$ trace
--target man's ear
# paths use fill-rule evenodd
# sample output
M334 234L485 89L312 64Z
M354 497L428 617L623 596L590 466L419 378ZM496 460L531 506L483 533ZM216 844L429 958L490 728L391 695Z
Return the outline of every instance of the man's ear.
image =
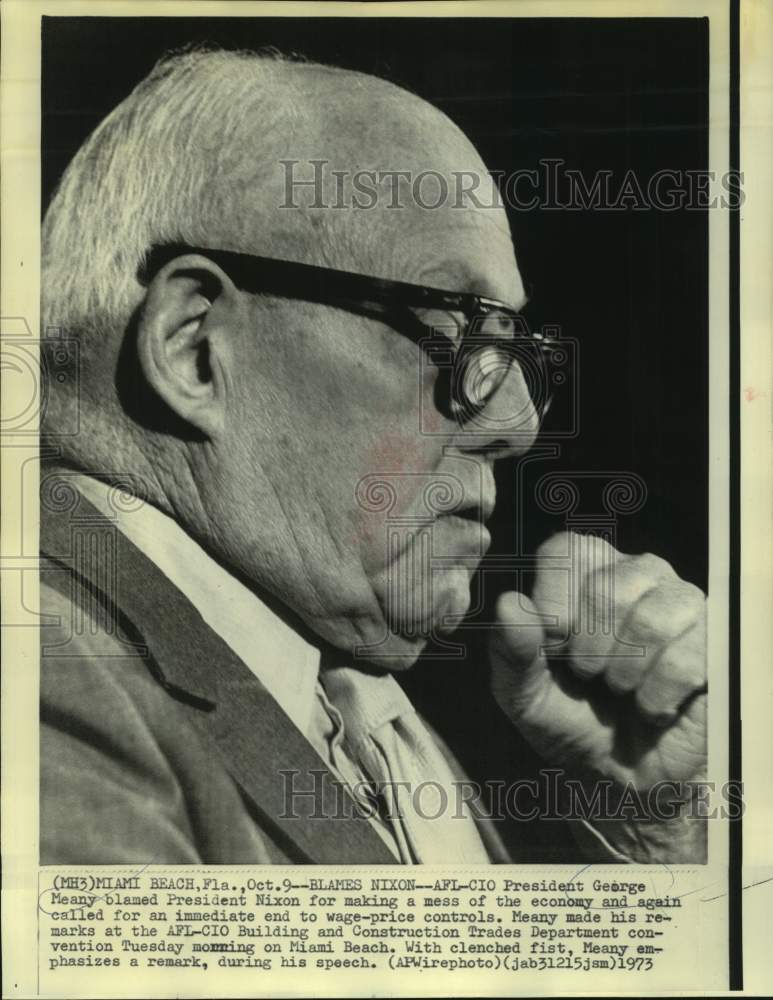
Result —
M224 326L235 313L237 291L231 280L218 266L202 255L190 254L175 258L160 269L149 283L138 321L137 347L140 366L148 383L170 409L209 438L217 436L224 426L227 388L230 380L225 376L224 365L227 360L227 338L222 337Z

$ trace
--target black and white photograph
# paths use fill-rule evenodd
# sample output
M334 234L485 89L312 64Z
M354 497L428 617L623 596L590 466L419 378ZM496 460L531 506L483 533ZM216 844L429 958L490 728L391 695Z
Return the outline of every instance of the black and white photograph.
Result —
M709 212L741 203L740 177L709 173L709 32L706 18L44 18L42 24L41 338L47 378L41 424L40 860L42 864L303 864L700 863L706 860L706 612L708 581Z
M771 686L770 682L773 309L768 287L773 244L773 10L755 0L426 0L411 2L232 0L3 0L0 63L0 504L3 995L11 997L294 997L767 995L769 991Z

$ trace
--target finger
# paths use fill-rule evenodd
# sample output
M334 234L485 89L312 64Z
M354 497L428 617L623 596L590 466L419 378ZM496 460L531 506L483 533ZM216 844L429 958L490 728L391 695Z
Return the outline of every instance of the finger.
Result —
M588 618L583 604L587 599L586 579L599 570L606 570L623 557L616 549L602 538L570 532L563 532L550 537L537 549L535 581L532 595L535 604L543 614L556 616L554 620L546 620L546 631L549 637L567 639L571 633L582 631L582 622Z
M665 646L689 630L704 615L705 597L698 588L676 577L672 579L662 579L642 593L620 625L615 647L611 651L605 676L608 686L615 692L626 693L638 688L655 659L660 656ZM645 583L646 577L639 577Z
M517 713L534 701L550 678L545 658L540 654L545 635L541 616L531 599L515 591L502 594L496 604L497 628L493 631L491 640L492 690L497 701L508 714Z
M560 637L559 643L545 649L549 656L566 658L573 672L583 680L603 673L618 646L617 631L635 603L662 578L675 575L669 564L655 556L625 556L605 540L596 536L571 533L552 537L538 551L545 567L535 583L534 598L540 610L557 610L558 627L546 626L548 636ZM562 572L555 566L562 554L565 568Z
M698 622L684 636L668 645L646 674L636 693L636 701L642 715L654 724L667 725L677 718L684 703L698 693L705 690L706 682L705 629L703 622Z
M635 567L633 558L622 557L607 567L596 569L585 581L586 594L579 603L580 613L574 620L575 629L570 638L571 669L580 677L591 677L608 670L614 659L629 652L620 641L622 626L634 606L657 582Z
M697 622L703 614L705 599L699 588L679 579L660 581L657 585L646 591L631 609L622 626L622 635L625 640L646 647L659 647L680 635Z
M623 622L616 647L611 651L605 676L608 686L617 693L626 693L638 689L645 679L651 666L669 643L688 631L704 614L705 598L698 588L675 577L663 580L642 594Z

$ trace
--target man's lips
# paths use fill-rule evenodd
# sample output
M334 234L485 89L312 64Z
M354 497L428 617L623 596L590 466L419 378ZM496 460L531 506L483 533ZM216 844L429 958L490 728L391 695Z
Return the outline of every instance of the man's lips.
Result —
M438 544L437 548L446 556L460 555L484 557L491 543L491 535L484 523L492 516L495 504L496 495L492 476L490 482L480 482L477 489L468 488L463 502L456 508L437 516L433 528Z
M493 513L496 499L493 491L482 496L480 500L469 500L458 507L438 516L452 518L483 527Z
M466 504L453 511L449 512L450 516L456 516L463 519L473 521L483 525L488 521L493 512L495 504L495 497L485 497L479 502L472 504Z
M471 556L480 558L486 553L491 543L491 535L480 517L462 515L459 511L437 517L433 527L433 532L437 554L443 556Z

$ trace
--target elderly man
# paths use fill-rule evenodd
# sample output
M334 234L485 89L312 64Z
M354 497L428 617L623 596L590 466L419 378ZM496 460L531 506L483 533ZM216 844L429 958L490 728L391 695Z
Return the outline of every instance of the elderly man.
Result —
M69 167L46 215L43 234L43 321L55 352L60 330L79 342L79 377L50 385L44 432L58 455L42 478L41 859L44 863L407 863L508 861L496 824L467 797L445 809L464 777L450 750L419 717L392 675L413 665L428 640L449 633L468 608L470 579L489 542L484 523L494 505L493 462L528 451L540 417L527 385L529 341L517 319L525 297L506 220L485 167L465 137L435 108L383 80L279 57L218 51L169 57L89 137ZM622 817L606 824L575 824L588 858L696 861L705 831L685 814L691 798L683 783L700 776L705 754L704 597L656 556L625 556L600 539L558 534L539 550L533 594L503 594L491 643L494 691L505 714L548 763L592 787L601 780L645 790L671 781L671 818ZM428 193L407 185L395 210L394 177L375 181L367 206L339 194L355 171L389 169L448 180L474 177L476 194L427 210ZM294 184L288 206L288 164L325 163L320 184ZM57 428L77 410L78 436L57 438ZM572 587L556 558L572 553Z

